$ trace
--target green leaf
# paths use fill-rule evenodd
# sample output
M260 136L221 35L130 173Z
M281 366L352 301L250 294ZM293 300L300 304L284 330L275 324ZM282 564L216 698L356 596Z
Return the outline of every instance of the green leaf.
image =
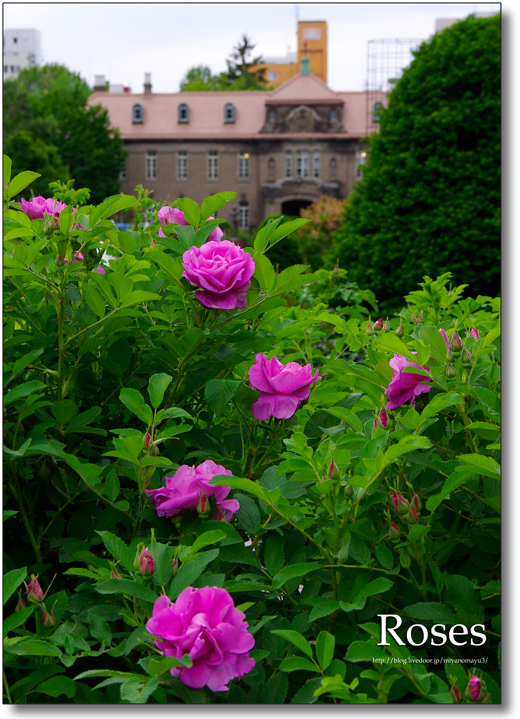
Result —
M206 532L205 532L197 538L192 546L191 551L193 554L197 552L206 546L217 543L223 539L227 536L225 532L221 530L211 530Z
M145 291L141 290L135 290L121 298L121 307L124 308L136 304L143 302L151 302L162 299L159 294Z
M422 411L420 415L420 424L423 424L427 419L451 406L461 404L463 401L459 394L455 393L444 394L443 392L434 397Z
M22 568L12 570L5 575L3 579L3 604L5 604L16 590L23 582L27 575L27 566Z
M273 288L276 278L276 274L273 266L270 260L264 255L259 253L254 256L255 268L254 277L258 280L260 291L266 294Z
M140 206L138 199L132 196L124 195L107 197L101 204L94 208L90 214L90 230L92 230L99 221L105 219L118 212L131 208L135 208Z
M380 469L384 468L393 462L399 457L403 455L419 449L425 449L430 448L431 444L427 437L414 435L408 435L400 440L396 445L393 445L384 453Z
M124 579L111 578L96 587L96 591L102 594L122 594L149 602L155 602L158 596L150 589L135 581Z
M153 658L148 662L147 669L150 676L159 676L167 672L172 668L177 667L184 667L191 668L193 664L192 660L187 654L179 659L172 657L168 657L164 659Z
M270 238L282 220L283 216L276 218L271 218L264 227L259 230L254 241L254 250L260 253L263 253L269 242Z
M13 614L4 620L3 625L3 633L4 639L9 632L18 627L24 624L27 619L33 612L35 607L33 605L14 612Z
M120 561L127 571L133 571L134 554L119 537L108 531L99 531L95 530L101 537L106 548L117 561Z
M234 498L238 500L240 507L235 516L236 516L241 526L248 532L254 535L257 533L261 525L261 519L259 510L254 500L246 495L236 494Z
M88 613L88 619L90 632L93 637L106 646L110 646L112 639L112 633L108 623L103 618L92 613Z
M219 552L218 548L196 555L194 559L184 563L179 571L172 581L169 591L169 598L174 601L182 591L191 585L202 573L208 564L218 557Z
M306 574L317 569L321 569L321 565L317 563L295 563L297 564L290 565L284 568L277 573L273 579L272 584L273 588L277 589L283 586L288 581L296 577L302 577Z
M9 405L18 400L41 389L45 389L46 385L38 380L32 380L17 386L11 390L8 391L4 398L4 407Z
M120 391L119 398L128 409L149 426L153 423L153 413L151 408L147 405L145 403L143 396L136 390L129 388L125 388Z
M282 638L291 643L310 658L312 659L313 656L312 649L310 646L308 641L299 633L293 630L270 630L271 633Z
M155 569L152 578L154 584L161 587L165 587L172 577L172 561L173 549L166 545L154 542L150 545L150 549L155 565Z
M404 611L414 619L421 621L431 621L435 623L448 624L456 624L457 622L454 614L446 607L442 604L434 602L423 602L405 607Z
M387 659L388 656L384 650L378 646L369 642L359 641L354 641L349 647L345 658L351 662L367 661L371 662L375 659Z
M46 656L59 657L62 653L57 647L45 641L34 639L25 640L25 639L15 644L10 644L5 647L10 652L18 655L29 656Z
M385 545L379 544L376 550L376 557L380 564L387 570L391 570L393 566L393 555L390 549L388 549Z
M302 657L296 656L286 658L280 663L279 670L282 671L287 672L303 670L315 672L319 672L319 668L312 662Z
M380 577L368 583L363 589L363 593L366 597L384 593L390 589L394 584L394 582L388 579Z
M35 172L29 171L23 171L15 176L9 183L9 187L8 187L7 192L9 199L14 197L23 190L36 179L41 176L40 174Z
M398 337L392 332L386 332L378 335L375 341L376 348L392 352L400 355L417 364L415 356L411 352L407 345Z
M198 203L187 197L179 198L176 202L177 207L183 212L186 220L191 226L196 228L199 227L201 219L201 214Z
M105 302L93 284L85 283L84 282L82 290L87 304L94 313L101 318L104 317L105 311Z
M301 275L308 270L308 265L294 265L285 269L277 276L274 288L271 294L276 295L296 288L306 283L312 282L314 278L314 275L310 274Z
M220 208L232 200L236 196L236 192L219 192L203 200L200 212L200 221L204 222Z
M445 340L437 327L429 326L424 326L420 328L419 333L420 338L430 347L432 356L440 363L444 363L446 360L447 352Z
M87 426L102 413L101 407L95 406L79 414L75 415L68 425L66 429L67 432L79 432L84 431Z
M309 617L309 621L313 622L323 617L328 616L340 608L339 602L333 599L324 597L318 597L315 602L313 602L314 605Z
M57 697L64 694L70 699L75 695L78 686L70 678L63 676L56 676L46 680L37 687L35 691L45 694L52 697Z
M270 239L269 248L270 249L277 243L295 231L300 227L310 222L310 219L297 218L286 222L277 227L272 234Z
M332 661L334 652L335 642L335 637L326 631L321 631L317 638L316 645L316 654L319 665L323 670L327 669Z
M3 157L3 179L4 185L9 184L11 178L11 174L12 162L11 158L4 154Z
M460 461L475 469L475 473L499 480L501 479L500 466L494 459L490 457L478 454L463 454L458 457Z
M78 409L75 403L70 400L63 400L52 403L50 410L58 422L62 424L67 424L77 413Z
M473 391L479 402L490 409L491 413L495 413L499 415L501 411L501 404L500 399L497 393L490 390L486 388L480 387L472 387Z
M206 384L205 391L205 398L211 411L218 416L221 416L225 408L236 392L241 381L225 379L213 379Z
M268 503L272 503L270 493L257 483L245 478L232 477L225 475L216 475L210 479L208 483L211 485L226 486L242 490L259 497Z
M161 405L165 393L173 378L169 375L164 373L159 373L151 376L149 380L148 389L151 403L153 408L156 409Z

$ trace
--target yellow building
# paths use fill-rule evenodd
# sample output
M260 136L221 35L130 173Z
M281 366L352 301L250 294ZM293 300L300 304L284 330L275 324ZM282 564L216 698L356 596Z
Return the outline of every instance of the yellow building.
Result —
M265 68L265 77L269 88L276 88L299 73L303 57L308 57L310 72L326 84L327 80L327 21L299 21L297 30L298 44L297 52L289 54L285 57L267 58L261 63L251 68L251 72Z

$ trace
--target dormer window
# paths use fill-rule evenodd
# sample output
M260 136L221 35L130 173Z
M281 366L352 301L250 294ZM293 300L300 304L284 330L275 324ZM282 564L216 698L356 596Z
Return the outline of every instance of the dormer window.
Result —
M229 103L225 105L224 110L224 123L234 123L235 121L235 108L233 104Z
M330 112L330 122L334 123L338 121L338 113L337 108L333 107Z
M144 120L144 110L141 104L135 104L132 109L132 124L143 124Z
M270 108L269 110L268 117L268 121L273 123L276 122L276 109L274 108Z
M181 123L189 123L189 108L187 104L184 103L178 106L178 122Z

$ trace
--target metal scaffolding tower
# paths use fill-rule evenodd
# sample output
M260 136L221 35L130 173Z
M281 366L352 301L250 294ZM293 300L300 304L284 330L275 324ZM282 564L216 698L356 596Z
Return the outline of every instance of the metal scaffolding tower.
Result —
M418 47L424 40L414 39L383 39L368 41L367 56L367 80L366 95L367 99L366 122L367 137L371 132L377 131L379 119L379 112L382 108L382 93L389 93L393 87L392 80L396 80L401 76L403 69L407 67L413 59L412 51Z

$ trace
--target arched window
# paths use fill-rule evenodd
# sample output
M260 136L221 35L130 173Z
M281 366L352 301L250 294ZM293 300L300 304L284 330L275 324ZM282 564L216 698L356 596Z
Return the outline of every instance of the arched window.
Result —
M375 124L376 123L380 122L381 113L384 108L383 104L380 102L376 102L373 107L373 111L372 120Z
M225 105L224 110L224 123L234 123L235 121L235 108L233 104L229 103Z
M144 110L141 104L135 104L132 109L132 124L142 124L144 121Z
M333 156L330 160L329 166L330 172L330 177L331 181L336 179L337 171L337 162L336 160Z
M271 181L275 180L276 172L276 163L274 158L270 157L268 161L268 179Z
M189 108L187 104L184 103L178 106L178 122L181 123L189 123Z

